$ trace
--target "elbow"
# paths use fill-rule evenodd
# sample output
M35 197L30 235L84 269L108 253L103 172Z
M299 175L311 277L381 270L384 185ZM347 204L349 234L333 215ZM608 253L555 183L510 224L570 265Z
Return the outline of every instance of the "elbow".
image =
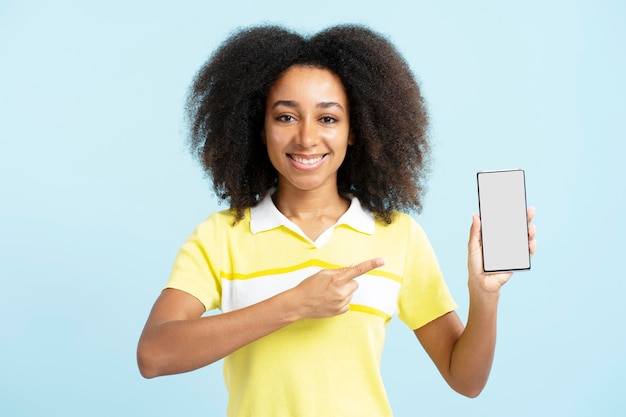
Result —
M148 346L144 342L140 341L137 351L137 362L140 374L146 379L150 379L162 375L159 371L157 354L156 356L153 349Z
M460 391L456 391L458 392L462 395L463 395L469 398L475 398L479 396L482 391L482 388L478 388L480 389L475 389Z
M455 386L450 385L453 390L462 395L469 398L475 398L479 396L482 392L486 384L467 384L469 385Z
M151 379L155 377L160 376L154 367L152 367L140 358L138 358L138 366L141 376L147 379Z

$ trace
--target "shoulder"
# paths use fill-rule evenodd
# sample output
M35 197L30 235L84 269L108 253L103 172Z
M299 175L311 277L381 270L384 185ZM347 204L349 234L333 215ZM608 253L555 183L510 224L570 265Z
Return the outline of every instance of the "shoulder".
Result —
M392 219L391 223L386 223L383 219L377 218L375 222L377 227L382 229L401 230L417 229L421 230L421 227L413 217L405 213L396 211L392 213Z
M394 212L392 218L392 222L388 224L383 219L376 219L376 234L380 236L386 236L395 240L400 240L414 244L420 245L427 244L429 240L422 226L410 215L402 212Z
M243 230L249 230L250 220L250 210L246 209L244 213L244 218L238 221L234 210L226 209L227 210L216 211L210 215L196 227L194 234L204 237L208 235L226 234Z

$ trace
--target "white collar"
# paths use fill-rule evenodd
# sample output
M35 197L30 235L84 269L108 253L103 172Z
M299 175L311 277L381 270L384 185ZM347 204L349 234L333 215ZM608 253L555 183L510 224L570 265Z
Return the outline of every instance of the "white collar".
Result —
M271 198L272 189L264 198L260 203L250 209L250 213L251 219L250 224L251 232L254 234L270 230L282 226L289 228L309 240L299 228L278 210ZM370 235L374 233L375 223L373 214L362 207L359 201L356 197L352 197L350 206L346 212L339 218L334 226L328 229L331 230L340 225L346 225L357 231ZM323 235L327 234L324 231Z

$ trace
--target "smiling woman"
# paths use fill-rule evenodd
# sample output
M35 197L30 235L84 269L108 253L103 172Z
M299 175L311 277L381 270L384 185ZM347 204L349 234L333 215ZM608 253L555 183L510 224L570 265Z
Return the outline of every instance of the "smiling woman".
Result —
M191 88L187 103L188 118L191 125L191 147L211 178L218 196L228 201L240 220L245 209L259 203L278 181L277 171L268 158L266 149L260 138L266 122L267 98L276 81L293 65L325 69L335 76L346 96L351 137L355 140L337 174L337 189L343 197L356 196L366 208L389 224L394 211L420 210L425 188L430 149L427 139L427 113L419 88L411 71L394 46L381 35L363 27L346 25L329 28L308 39L280 27L255 27L240 31L226 41L200 70ZM282 96L281 100L294 101Z
M224 378L229 391L228 416L388 416L392 414L379 370L387 323L395 314L413 331L449 385L466 396L477 396L487 382L494 351L496 313L500 288L512 274L483 274L478 217L474 218L470 234L468 268L471 305L467 328L461 323L431 247L419 224L401 210L420 210L429 149L426 133L426 114L418 86L401 56L385 38L364 27L338 26L307 39L278 27L248 28L228 39L201 69L189 93L188 112L192 128L192 148L213 180L214 188L231 206L202 222L180 250L165 289L155 303L139 341L138 360L141 374L148 377L191 371L224 358ZM534 252L534 229L529 227L529 248ZM201 317L204 312L220 308L222 314Z
M352 142L350 134L349 106L345 92L339 78L327 69L308 66L293 66L282 75L271 88L268 97L264 129L262 135L270 161L278 174L278 187L273 199L279 210L302 229L312 229L312 234L308 236L314 240L346 211L349 205L348 200L340 195L337 188L337 173L344 160L348 146ZM302 201L315 190L316 198L325 201L325 205L338 209L320 222L319 216L314 216L313 221L308 223L306 218L299 218L296 211L289 209L297 201Z

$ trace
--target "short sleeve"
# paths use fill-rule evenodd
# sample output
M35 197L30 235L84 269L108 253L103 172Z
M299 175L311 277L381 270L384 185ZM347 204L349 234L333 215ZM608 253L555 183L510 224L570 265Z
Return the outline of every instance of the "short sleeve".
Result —
M404 274L399 296L399 308L398 317L413 330L418 328L443 315L456 309L457 307L445 283L430 242L422 229L413 219L409 218L410 222Z
M221 252L219 248L221 239L220 226L216 215L214 214L198 226L181 247L175 259L169 279L165 287L181 290L197 298L205 307L206 311L212 310L221 307L221 283L219 275L219 256Z

